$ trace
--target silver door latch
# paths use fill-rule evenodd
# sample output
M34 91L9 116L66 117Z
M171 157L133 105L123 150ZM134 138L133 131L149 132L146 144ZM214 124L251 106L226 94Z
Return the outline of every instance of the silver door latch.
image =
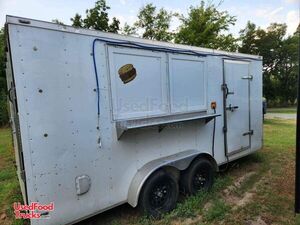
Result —
M231 106L231 103L227 108L226 106L226 110L228 110L232 112L239 108L238 106Z
M243 76L242 79L246 79L251 80L253 79L253 76L251 75L247 76Z
M251 130L247 132L242 134L244 135L243 136L249 135L253 135L254 131L253 133L253 130Z

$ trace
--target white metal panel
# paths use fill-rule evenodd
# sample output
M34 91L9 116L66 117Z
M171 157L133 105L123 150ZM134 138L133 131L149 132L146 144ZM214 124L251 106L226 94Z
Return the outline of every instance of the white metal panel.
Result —
M109 184L109 167L108 152L100 151L97 145L97 127L96 93L92 90L96 87L92 61L91 50L92 39L84 38L79 35L20 26L10 27L10 32L14 71L17 93L20 118L27 183L29 201L38 201L45 204L54 201L56 210L50 213L51 220L33 220L32 224L65 224L99 209L109 207L111 203ZM75 191L75 176L86 174L90 176L93 184L90 191L86 194L78 197ZM109 112L109 107L105 108L108 104L101 101L102 114L101 120L108 120L104 112ZM105 86L102 78L104 74L100 73L101 85L101 99L109 99L104 94ZM103 145L107 146L110 139L103 136ZM107 132L105 125L101 123L101 134ZM105 60L99 61L99 67L105 66ZM85 207L83 202L90 202ZM70 210L70 205L76 206ZM60 216L63 211L64 217ZM96 195L100 200L95 199Z
M115 120L137 118L144 117L148 117L166 114L168 109L167 106L167 77L166 54L161 52L156 52L126 48L108 47L111 85L112 89L113 111L113 115ZM127 64L132 64L136 70L136 78L125 85L119 77L118 69Z
M242 77L249 76L249 62L238 61L230 60L225 60L224 66L225 72L225 81L227 85L228 89L228 95L226 101L226 107L239 107L231 111L226 109L227 117L227 131L228 153L231 153L235 151L245 149L250 147L250 140L249 135L243 135L244 133L249 132L250 128L250 116L249 118L250 112L249 103L250 99L249 92L249 80Z
M206 79L205 66L205 62L202 58L194 56L182 55L169 55L169 71L171 106L171 111L177 113L189 112L196 111L202 111L207 109L206 105L206 90L207 86Z
M106 37L120 38L120 40L137 40L99 32L78 30L87 35L77 34L75 28L64 28L60 26L34 21L30 25L9 25L14 71L14 76L16 83L25 166L29 200L47 204L52 200L55 204L55 211L49 214L51 219L45 220L33 220L31 224L42 224L49 225L70 223L127 201L127 196L130 183L137 171L150 161L158 159L188 150L211 153L213 127L211 122L207 124L202 121L182 122L173 126L166 126L161 133L156 127L131 130L126 132L119 141L115 128L116 123L112 119L112 108L110 104L111 90L110 69L108 65L105 44L100 42L96 42L96 63L98 70L100 89L100 131L96 130L97 122L97 96L94 90L96 86L92 55L92 44L95 37L89 35L102 35ZM222 61L220 57L206 57L205 61L209 64L207 92L207 102L217 101L217 113L222 113L222 92L220 87L222 79ZM253 89L251 107L255 118L251 120L256 138L251 153L261 146L261 64L253 64ZM219 116L216 121L216 141L215 156L219 164L226 162L223 142L222 121ZM80 196L76 196L75 177L83 174L88 175L91 179L91 188L87 193ZM139 90L141 94L147 87L147 82L143 82ZM102 140L102 149L97 143L99 132ZM174 45L152 42L166 47ZM126 86L135 83L140 74ZM166 53L156 53L160 56ZM38 89L44 90L41 94ZM243 155L234 155L238 157Z
M6 19L7 23L13 24L17 24L31 27L31 26L44 29L60 31L79 34L83 35L106 38L111 40L136 42L140 43L153 45L167 47L189 50L202 52L220 54L224 54L229 56L248 57L255 59L262 59L262 57L257 55L253 55L242 53L232 52L228 52L220 50L205 48L201 47L191 46L180 44L176 44L168 42L145 39L140 38L131 36L128 36L112 33L89 29L79 28L67 25L62 25L54 23L38 20L25 18L14 16L7 16ZM28 24L21 23L20 20L29 21Z
M251 137L251 149L254 150L259 149L262 147L263 143L263 123L262 104L263 88L262 65L262 61L252 61L250 65L249 71L253 78L250 83L250 109L251 113L250 116L251 124L251 128L254 132L252 136Z

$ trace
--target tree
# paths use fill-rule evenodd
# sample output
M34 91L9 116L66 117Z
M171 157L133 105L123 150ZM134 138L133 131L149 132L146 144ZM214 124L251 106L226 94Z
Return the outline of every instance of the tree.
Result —
M94 8L88 9L86 11L86 17L83 19L77 12L75 15L71 20L73 24L72 25L72 26L77 27L81 27L98 30L116 33L120 30L119 25L120 23L118 19L114 17L111 23L109 23L108 10L111 8L107 5L105 0L97 0L95 4Z
M246 27L239 32L240 36L239 40L243 41L242 42L240 47L239 48L239 52L253 54L258 54L258 50L256 44L256 32L257 28L255 24L248 21Z
M7 90L6 80L5 71L5 63L6 65L5 58L5 41L4 28L0 29L0 126L6 125L8 122L9 118L8 114L7 95L6 96Z
M60 25L66 25L64 23L57 19L53 19L52 22Z
M210 44L210 47L214 49L220 49L226 51L234 52L237 51L238 47L237 39L231 34L226 35L224 34L220 34L220 35L216 37L215 41Z
M282 45L279 52L279 59L277 63L277 67L275 71L277 76L275 78L277 82L276 89L279 94L279 101L282 106L288 105L295 104L297 96L297 85L299 69L299 33L296 32L294 35L290 36L283 40Z
M141 8L137 16L138 18L134 25L135 29L141 29L143 32L142 37L148 39L163 41L169 41L173 39L173 34L169 31L171 19L173 15L162 8L157 12L156 8L157 7L152 4L147 4L147 5Z
M125 23L123 28L122 30L122 34L126 35L130 35L133 36L137 35L137 31L136 27L132 26L128 25L130 24Z
M72 26L75 27L81 27L79 28L83 27L83 21L81 15L80 16L77 12L74 17L70 19L72 22Z
M240 38L241 44L239 51L244 53L255 54L263 56L263 87L264 95L267 99L269 103L274 104L286 105L295 103L297 90L296 84L297 82L297 75L299 68L298 57L298 49L299 35L297 32L292 36L286 37L286 24L282 24L272 23L266 30L259 28L257 28L255 24L248 22L245 29L240 31Z
M114 16L112 20L113 20L111 24L109 25L108 32L117 33L118 33L118 32L120 29L119 24L120 26L120 21L115 17Z
M191 45L196 46L212 48L226 50L236 50L237 46L235 38L231 35L226 35L225 32L229 30L229 26L235 24L236 19L234 16L230 16L227 11L218 11L217 6L211 4L206 7L204 1L201 1L200 6L195 7L191 6L188 13L188 16L186 17L182 15L178 17L180 18L182 24L180 25L179 30L175 37L175 42L178 43Z

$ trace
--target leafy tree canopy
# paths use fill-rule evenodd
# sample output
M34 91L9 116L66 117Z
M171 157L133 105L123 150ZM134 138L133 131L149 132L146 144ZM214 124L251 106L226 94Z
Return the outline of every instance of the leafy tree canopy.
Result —
M170 24L173 14L168 12L164 9L162 8L158 10L157 11L156 6L155 7L152 3L146 5L140 9L137 16L138 18L134 25L134 29L138 29L142 30L142 36L143 38L156 40L163 41L171 41L173 38L173 33L169 31L170 27Z
M235 16L230 16L227 11L219 11L217 8L221 3L217 6L213 4L207 5L202 0L200 6L195 7L191 6L187 16L178 16L182 23L179 28L179 32L175 35L175 42L178 43L191 45L196 46L212 48L226 50L236 50L237 47L235 38L231 35L224 34L229 30L229 26L235 24L236 20Z
M75 15L71 20L72 22L72 26L77 27L81 27L98 30L116 33L120 30L120 21L116 18L114 16L111 23L109 23L109 18L108 13L107 11L111 8L107 5L105 0L97 0L95 4L94 8L88 9L86 11L86 17L83 19L77 12Z
M132 26L131 26L127 23L125 23L123 28L122 30L122 34L127 35L133 36L137 35L137 31L136 27Z
M255 24L248 22L245 28L240 31L240 36L241 46L239 47L239 51L244 53L255 54L263 56L263 76L264 94L267 100L279 105L286 105L295 103L297 92L297 77L299 69L299 57L298 53L299 43L299 33L297 32L293 35L286 37L286 32L287 26L284 24L273 23L265 30L255 26Z

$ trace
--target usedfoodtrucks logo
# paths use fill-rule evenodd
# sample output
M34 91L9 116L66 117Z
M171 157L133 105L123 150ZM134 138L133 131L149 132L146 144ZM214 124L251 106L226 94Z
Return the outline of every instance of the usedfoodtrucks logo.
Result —
M18 202L17 204L16 201L13 205L15 217L17 219L38 219L45 218L44 215L48 215L50 211L53 211L54 209L54 203L52 202L49 204L41 204L37 202L32 202L28 205L24 204L24 205Z

